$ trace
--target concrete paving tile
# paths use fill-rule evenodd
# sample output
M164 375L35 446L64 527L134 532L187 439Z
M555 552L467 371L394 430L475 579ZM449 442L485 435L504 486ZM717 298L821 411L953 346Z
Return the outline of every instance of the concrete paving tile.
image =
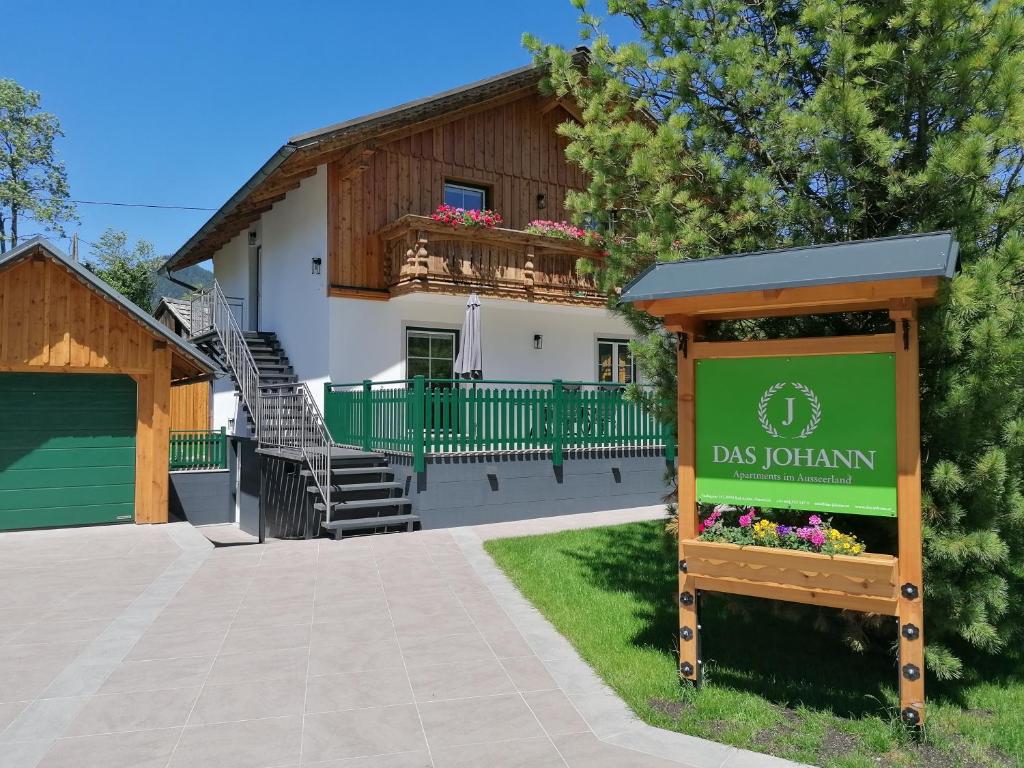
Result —
M677 768L681 765L688 765L679 761L671 761L632 750L605 743L591 733L552 737L555 745L570 768L636 768Z
M215 766L219 768L265 768L295 763L299 761L302 729L302 717L285 717L195 726L186 726L182 732L180 741L167 768L196 768L200 766Z
M164 768L181 732L180 727L162 730L154 730L58 739L39 764L39 768Z
M146 631L128 654L126 660L133 661L174 658L180 657L186 652L190 655L214 655L218 653L224 640L227 630L221 629L210 631L203 631L190 628L185 628L167 632Z
M4 751L9 743L45 740L52 740L54 736L62 734L84 706L87 697L82 696L52 699L38 699L30 703L8 727L0 733L0 754Z
M403 656L409 666L426 666L495 659L495 655L480 633L474 632L438 638L428 637L419 637L403 638L401 642Z
M31 702L25 701L16 702L0 703L0 734L3 734L4 731L27 706Z
M719 768L739 749L707 740L660 729L644 724L639 724L635 727L609 737L606 742L619 746L629 748L668 760L680 760L695 768ZM748 764L746 768L754 768L754 764Z
M84 704L77 716L64 733L68 737L83 736L106 733L160 729L184 725L199 692L199 688L180 688L176 689L92 696Z
M565 763L551 741L547 737L494 743L475 744L456 747L433 749L434 768L479 768L486 766L505 768L565 768Z
M363 642L349 641L339 638L336 642L330 643L328 638L315 638L310 647L309 654L309 674L318 675L359 672L367 670L402 667L402 655L397 638L388 638L372 642Z
M427 703L419 705L420 714L431 749L459 746L468 744L542 737L544 733L533 714L519 695L509 695Z
M267 650L277 650L309 646L312 625L306 624L296 624L265 627L232 627L223 642L222 653L237 653Z
M306 676L308 650L303 647L240 653L222 653L216 657L207 681L210 685L272 679L301 679Z
M424 750L417 750L412 752L398 753L376 756L334 760L312 763L306 762L302 765L311 768L433 768L434 764L431 760L428 752Z
M396 634L389 615L386 611L379 614L350 614L344 621L317 622L311 625L311 644L317 647L327 644L380 642L396 639Z
M303 732L302 749L303 762L313 762L365 756L377 756L392 753L410 752L421 749L426 745L415 706L410 705L397 706L306 715Z
M202 686L215 658L211 656L199 656L156 660L124 662L110 675L98 692L100 694L121 693L178 688L190 688Z
M407 673L402 665L387 668L354 673L313 676L307 678L306 701L305 712L312 713L413 703L414 699Z
M505 670L497 660L484 660L484 661L432 666L417 666L409 668L409 676L416 701L421 702L515 693L515 688Z
M557 685L544 665L535 655L506 658L501 659L501 663L519 691L535 691L556 689Z
M90 642L103 632L110 623L110 619L90 619L88 620L62 621L41 621L27 627L8 641L10 645L40 645L54 643L77 642Z
M209 684L204 687L188 720L188 725L198 725L296 715L302 715L307 681L300 679L275 679L250 681L221 685Z
M591 731L587 723L566 695L560 690L526 692L522 696L547 733L552 736Z

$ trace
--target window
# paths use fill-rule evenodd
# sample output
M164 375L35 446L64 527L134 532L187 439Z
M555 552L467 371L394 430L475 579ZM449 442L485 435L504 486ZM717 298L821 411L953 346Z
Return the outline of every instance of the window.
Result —
M615 339L597 339L597 381L602 382L625 384L633 383L636 379L635 364L627 340Z
M457 356L459 331L446 330L407 328L406 333L407 378L412 378L418 375L422 375L429 379L454 379L454 362Z
M452 182L446 182L444 188L444 204L467 210L484 210L487 206L487 190L484 188L465 185Z

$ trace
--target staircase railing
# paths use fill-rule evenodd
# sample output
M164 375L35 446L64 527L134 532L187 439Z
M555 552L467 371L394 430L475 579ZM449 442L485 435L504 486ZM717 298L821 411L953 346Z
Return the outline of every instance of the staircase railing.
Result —
M305 462L309 466L314 482L325 505L325 521L331 521L332 450L333 442L321 412L305 383L292 384L266 385L261 387L260 402L260 421L259 442L261 447L268 446L300 452Z
M259 373L244 335L218 282L214 281L210 288L196 296L192 302L192 335L199 335L213 330L221 344L225 360L236 383L242 402L254 421L256 435L259 436L261 429L258 402L260 394Z
M267 446L299 452L311 471L314 482L325 505L325 520L331 520L332 439L321 412L304 383L261 385L258 368L228 300L215 280L210 288L196 296L192 303L192 334L196 336L213 331L223 347L225 360L236 382L243 404L253 419L255 434L261 448Z

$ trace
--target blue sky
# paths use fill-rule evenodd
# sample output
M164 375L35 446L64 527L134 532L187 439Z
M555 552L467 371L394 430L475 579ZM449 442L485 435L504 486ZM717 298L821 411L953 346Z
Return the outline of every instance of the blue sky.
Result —
M576 14L568 0L523 0L492 2L274 2L76 2L61 0L57 4L16 3L6 10L4 43L0 48L0 74L42 94L43 108L59 116L66 136L59 144L74 199L218 207L290 136L476 80L530 62L519 40L524 30L565 46L576 44ZM94 241L108 225L151 241L160 255L170 254L206 220L210 212L157 210L80 205L78 233L84 241ZM21 232L34 235L33 223L27 223Z

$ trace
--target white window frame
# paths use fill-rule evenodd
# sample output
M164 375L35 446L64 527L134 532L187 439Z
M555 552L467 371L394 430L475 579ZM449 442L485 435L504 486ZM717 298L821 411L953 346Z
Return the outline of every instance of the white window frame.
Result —
M623 384L618 379L619 361L620 351L624 347L628 352L629 338L600 336L595 339L595 381L610 384ZM612 382L601 382L601 361L600 348L601 344L612 344ZM637 383L637 368L635 358L630 351L630 383Z

